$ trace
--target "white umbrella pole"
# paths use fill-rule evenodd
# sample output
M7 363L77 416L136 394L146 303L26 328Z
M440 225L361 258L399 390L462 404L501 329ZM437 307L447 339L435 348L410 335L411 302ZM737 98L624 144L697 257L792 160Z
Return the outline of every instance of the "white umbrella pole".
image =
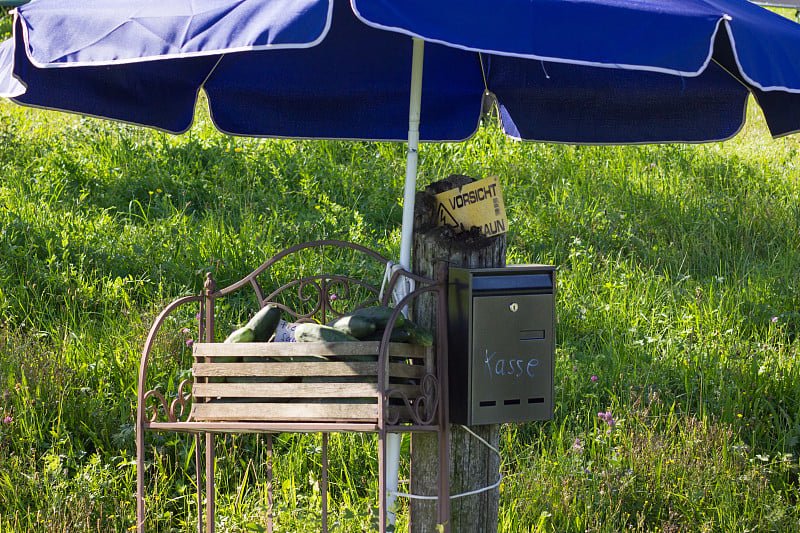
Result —
M410 271L411 257L414 208L418 159L419 133L423 63L424 47L424 41L413 38L413 55L409 117L408 144L401 235L400 265Z
M407 160L404 194L401 234L400 265L407 270L411 271L411 261L414 209L418 158L419 132L424 45L424 40L413 38L413 49L411 85L409 111L409 122ZM399 481L399 466L402 435L398 433L388 433L387 438L386 476L387 484L387 519L390 525L395 525L395 504Z

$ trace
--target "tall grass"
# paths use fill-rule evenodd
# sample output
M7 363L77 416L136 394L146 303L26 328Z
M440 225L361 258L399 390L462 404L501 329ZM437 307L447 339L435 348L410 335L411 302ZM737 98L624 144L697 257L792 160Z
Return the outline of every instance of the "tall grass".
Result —
M800 212L796 138L769 140L761 117L752 111L747 128L730 142L695 146L581 147L513 142L488 123L468 143L422 146L420 186L453 173L500 177L510 221L509 262L544 262L558 266L555 420L502 427L501 531L800 531L797 495L800 445L800 372L797 355ZM133 425L138 357L152 318L170 299L200 291L204 273L211 270L222 286L238 279L272 253L298 242L327 237L356 241L390 256L398 256L404 153L400 144L238 139L216 133L202 110L192 131L180 138L134 127L16 107L3 102L0 117L0 420L0 531L125 531L133 525L135 475ZM257 436L229 436L218 441L218 526L221 531L260 531L266 515L265 443ZM195 521L193 439L171 435L148 435L148 503L153 531L191 531ZM375 521L376 441L370 435L336 435L331 438L332 527L340 531L368 531ZM278 531L318 531L320 436L281 435L276 442L276 504ZM407 523L404 502L397 529Z

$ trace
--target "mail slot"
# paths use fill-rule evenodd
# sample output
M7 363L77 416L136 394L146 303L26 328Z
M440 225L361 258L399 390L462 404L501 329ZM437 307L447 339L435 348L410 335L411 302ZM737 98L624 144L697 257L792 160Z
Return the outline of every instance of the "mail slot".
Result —
M465 425L491 424L552 419L553 413L554 345L554 267L546 265L510 265L505 267L478 269L450 268L449 275L448 319L450 420Z

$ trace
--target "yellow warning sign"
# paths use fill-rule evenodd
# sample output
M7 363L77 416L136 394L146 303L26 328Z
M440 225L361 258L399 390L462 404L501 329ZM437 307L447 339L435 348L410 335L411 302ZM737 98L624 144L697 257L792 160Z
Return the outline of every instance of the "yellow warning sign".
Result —
M437 225L446 225L456 228L460 231L467 231L476 226L481 228L481 233L487 236L491 236L506 232L508 225L500 184L497 177L490 177L464 185L460 188L455 188L436 195L437 204Z

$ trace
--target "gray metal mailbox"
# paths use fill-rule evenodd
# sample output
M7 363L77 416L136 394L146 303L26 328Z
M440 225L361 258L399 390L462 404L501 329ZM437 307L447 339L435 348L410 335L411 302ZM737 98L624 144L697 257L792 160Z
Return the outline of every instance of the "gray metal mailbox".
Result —
M448 307L450 418L452 422L467 425L490 424L551 419L553 415L554 347L554 267L545 265L510 265L505 267L478 269L450 268Z

